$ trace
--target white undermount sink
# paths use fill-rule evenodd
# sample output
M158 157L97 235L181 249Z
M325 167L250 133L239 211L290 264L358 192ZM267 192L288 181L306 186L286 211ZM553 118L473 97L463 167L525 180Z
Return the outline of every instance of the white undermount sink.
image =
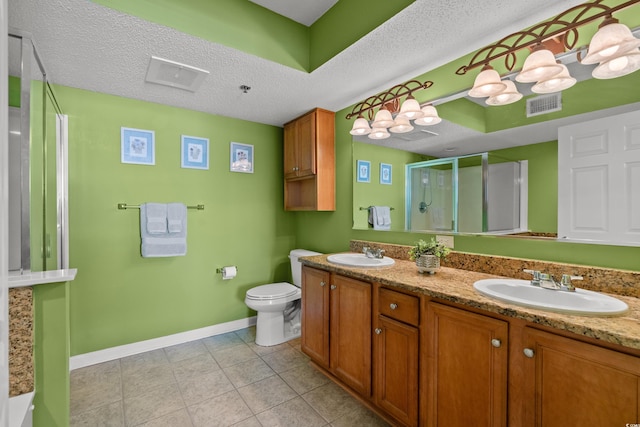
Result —
M485 279L474 282L474 288L483 295L517 305L556 312L589 316L606 316L624 314L628 309L627 304L613 297L596 292L581 289L577 289L573 292L546 289L531 285L530 281L514 279Z
M365 254L351 253L340 253L327 256L327 261L336 264L353 267L364 268L373 268L390 266L395 264L395 261L391 258L387 257L379 258L368 258Z

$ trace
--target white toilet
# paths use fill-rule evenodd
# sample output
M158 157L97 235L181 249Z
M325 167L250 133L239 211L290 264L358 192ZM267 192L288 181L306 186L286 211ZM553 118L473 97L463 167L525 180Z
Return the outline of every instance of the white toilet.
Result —
M290 340L300 336L301 329L300 325L301 273L302 265L299 261L299 257L318 255L320 253L302 249L294 249L289 253L293 283L282 282L262 285L252 288L246 292L245 302L247 306L257 312L256 335L255 344L262 346L273 346Z

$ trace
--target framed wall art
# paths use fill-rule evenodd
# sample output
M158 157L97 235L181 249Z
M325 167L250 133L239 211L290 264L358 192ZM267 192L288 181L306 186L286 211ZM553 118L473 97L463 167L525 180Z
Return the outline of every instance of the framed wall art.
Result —
M155 165L155 135L154 131L122 127L121 130L121 163L127 163L149 165Z
M244 144L235 142L231 142L230 151L230 170L234 172L253 173L254 155L254 149L253 145Z
M370 182L370 162L365 160L357 160L357 182L368 183Z
M380 163L380 184L392 185L392 164Z
M181 140L181 168L205 169L209 169L209 139L190 136L182 135Z

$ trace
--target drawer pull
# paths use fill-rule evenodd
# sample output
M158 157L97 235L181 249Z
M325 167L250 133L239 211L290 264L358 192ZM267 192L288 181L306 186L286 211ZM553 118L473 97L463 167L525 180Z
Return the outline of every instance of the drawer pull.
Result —
M323 287L327 284L323 281L321 281L320 284L321 287Z
M535 353L533 349L527 348L526 347L523 351L525 356L529 358L533 358Z
M491 340L491 342L492 346L496 348L500 348L502 343L500 339L495 339L495 338Z
M338 287L335 285L330 285L330 289L333 290L334 290Z
M375 333L379 335L380 333L381 335L382 329L378 328L377 328L375 329Z
M397 309L398 305L395 303L391 303L390 306L391 309L393 310Z

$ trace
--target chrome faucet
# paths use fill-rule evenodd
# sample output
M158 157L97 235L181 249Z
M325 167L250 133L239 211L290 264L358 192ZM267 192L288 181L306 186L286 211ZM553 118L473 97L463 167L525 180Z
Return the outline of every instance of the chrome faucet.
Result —
M377 248L363 247L363 252L367 258L373 258L382 259L384 256L385 251L383 249Z
M562 290L570 292L574 292L575 288L572 283L572 280L583 280L583 276L575 276L567 274L563 274L560 282L557 282L552 275L535 270L524 269L523 271L532 275L531 285L540 287L545 289L556 290Z

